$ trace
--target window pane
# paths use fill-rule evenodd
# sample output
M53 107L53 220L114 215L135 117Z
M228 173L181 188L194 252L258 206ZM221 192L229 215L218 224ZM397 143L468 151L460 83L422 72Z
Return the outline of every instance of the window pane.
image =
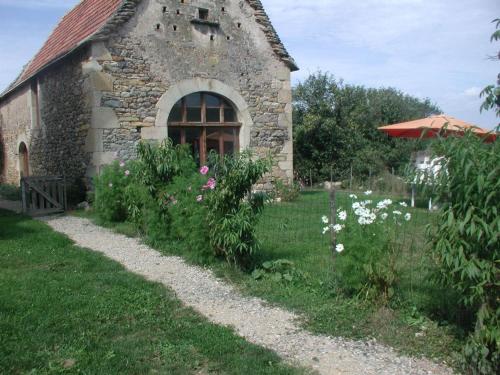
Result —
M187 122L201 122L201 108L187 108Z
M206 121L208 122L212 122L219 123L220 121L220 108L208 108L207 106L206 113Z
M201 122L201 95L200 93L196 93L194 94L189 95L185 98L187 110L187 122Z
M182 120L182 100L181 100L177 102L172 109L169 116L169 122L181 122Z
M220 136L219 129L217 128L207 128L206 139L206 144L207 152L209 155L210 151L214 151L215 153L220 154L219 141Z
M231 155L235 153L236 138L236 129L224 129L223 135L224 139L224 154L229 155Z
M169 128L168 130L169 138L172 140L174 145L182 144L181 143L181 129L177 128Z
M200 161L200 144L201 134L202 130L199 128L186 128L185 130L186 144L189 144L191 149L192 154L195 160L199 165Z
M218 107L216 108L220 107L221 103L221 101L219 97L213 95L207 94L205 94L205 102L207 107L211 107L213 108Z
M236 115L234 109L232 108L225 107L224 110L224 122L236 122Z
M195 94L191 94L185 97L187 107L189 108L192 107L201 107L201 94L199 93L193 93Z

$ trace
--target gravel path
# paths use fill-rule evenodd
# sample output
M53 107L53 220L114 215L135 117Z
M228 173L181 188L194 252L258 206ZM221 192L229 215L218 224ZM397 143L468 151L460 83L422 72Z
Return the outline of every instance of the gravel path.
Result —
M315 369L321 374L391 374L453 374L450 369L423 359L414 359L396 354L392 349L374 342L354 341L338 338L314 335L300 328L298 316L282 309L268 306L261 299L244 297L236 289L225 283L218 280L210 271L187 264L179 257L164 256L133 238L129 238L93 224L89 220L73 217L55 217L42 219L56 231L66 234L80 246L95 250L124 265L127 269L152 281L159 282L173 290L184 304L193 308L216 324L233 327L237 333L249 341L272 350L291 363Z

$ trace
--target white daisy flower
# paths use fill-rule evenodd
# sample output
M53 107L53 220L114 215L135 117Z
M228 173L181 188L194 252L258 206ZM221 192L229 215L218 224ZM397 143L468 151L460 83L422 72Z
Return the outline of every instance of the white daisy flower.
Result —
M338 224L337 224L333 226L333 230L338 233L339 232L343 229L342 225Z
M342 211L338 213L338 216L341 221L345 221L347 218L347 213L346 211Z

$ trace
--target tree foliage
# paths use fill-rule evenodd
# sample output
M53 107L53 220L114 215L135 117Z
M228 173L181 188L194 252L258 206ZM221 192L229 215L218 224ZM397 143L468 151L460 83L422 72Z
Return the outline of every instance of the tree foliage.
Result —
M486 110L495 109L496 111L497 117L500 117L500 73L497 78L497 82L496 85L490 85L483 89L480 95L480 97L484 98L484 102L481 106L481 111ZM496 31L492 34L491 38L491 42L500 41L500 18L493 20L496 25ZM497 56L492 58L500 60L500 50Z
M294 88L294 119L295 167L299 177L306 177L312 169L314 179L329 179L332 166L335 179L345 177L344 173L352 166L355 174L368 174L369 170L376 173L386 166L398 168L410 159L411 152L415 147L416 141L389 138L376 129L380 126L417 119L440 113L440 109L428 100L422 100L405 94L393 88L372 89L359 86L346 84L328 73L316 72Z
M500 139L492 144L486 144L469 130L463 137L452 137L438 140L435 145L435 154L439 156L440 169L438 174L432 178L428 186L432 186L436 197L442 206L437 225L429 228L431 234L433 254L438 266L443 284L457 291L461 297L463 304L471 310L476 318L475 328L464 348L464 366L467 373L478 374L494 374L500 367L500 274L499 268L500 256L500 205Z

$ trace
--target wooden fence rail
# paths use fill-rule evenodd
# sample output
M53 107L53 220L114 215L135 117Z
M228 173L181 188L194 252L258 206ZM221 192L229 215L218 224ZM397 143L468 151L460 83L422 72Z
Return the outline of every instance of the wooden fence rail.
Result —
M66 186L64 178L60 177L46 176L41 177L25 177L21 179L21 185L23 212L33 216L41 216L54 213L64 212L67 206L66 199Z

